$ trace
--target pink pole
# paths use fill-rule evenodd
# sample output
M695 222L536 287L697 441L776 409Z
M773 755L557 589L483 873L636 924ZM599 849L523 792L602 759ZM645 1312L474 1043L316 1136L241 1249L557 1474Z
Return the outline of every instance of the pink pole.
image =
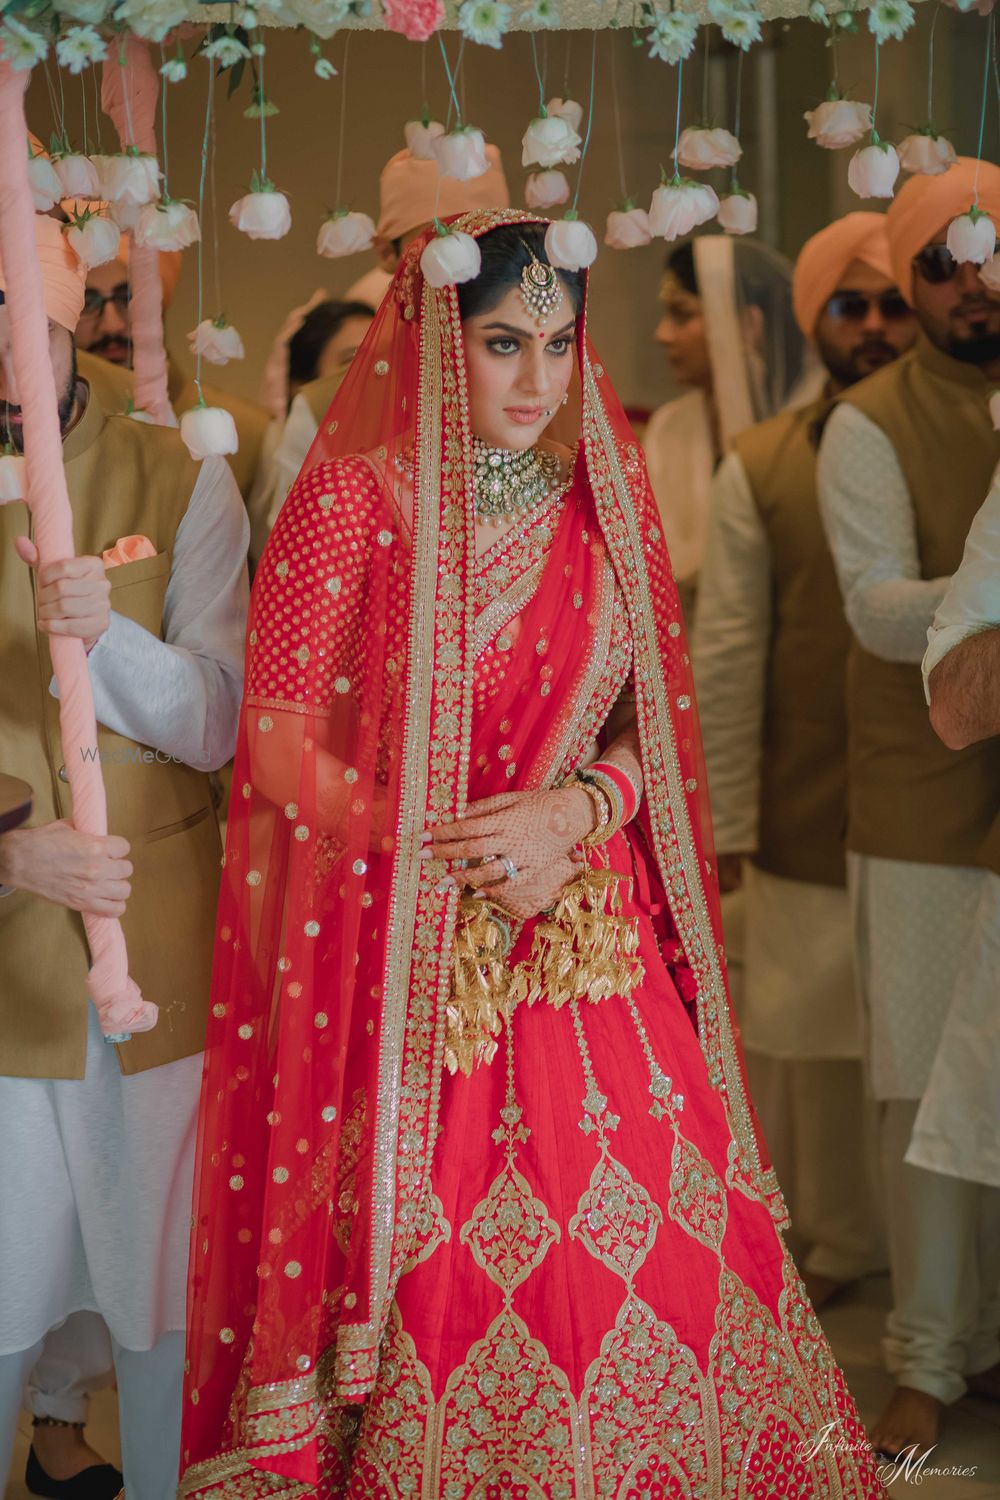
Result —
M40 266L37 259L33 204L27 173L27 129L23 105L29 72L14 72L0 61L0 259L4 267L13 365L23 417L27 502L33 517L40 566L75 555L71 510L63 466L61 437ZM59 692L62 749L72 795L73 823L78 830L101 836L107 833L106 799L99 763L83 754L96 746L98 732L83 641L52 635L49 646ZM125 1040L127 1032L148 1030L156 1023L157 1007L145 1001L129 976L125 942L120 923L113 918L83 917L92 963L87 986L99 1014L102 1031L109 1040Z
M130 230L132 296L130 310L135 406L146 410L159 425L177 425L168 396L167 360L163 332L162 286L159 273L159 251L138 245ZM119 45L124 47L124 66L113 46L103 65L102 106L115 125L123 150L133 145L146 154L157 155L155 116L160 81L151 59L148 42L128 34Z

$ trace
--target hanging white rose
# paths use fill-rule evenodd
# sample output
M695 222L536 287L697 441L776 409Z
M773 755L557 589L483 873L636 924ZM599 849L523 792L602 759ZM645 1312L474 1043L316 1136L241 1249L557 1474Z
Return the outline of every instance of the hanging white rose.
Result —
M996 228L990 216L973 205L968 212L954 219L949 225L947 235L947 247L956 262L982 265L991 260L996 248Z
M12 453L3 453L0 457L0 505L23 500L25 495L25 461L22 456Z
M140 152L133 147L124 152L101 157L92 158L97 168L101 189L101 197L116 205L139 206L155 202L158 198L161 173L155 156Z
M203 320L187 337L192 353L200 356L209 363L221 366L231 361L245 358L245 349L239 332L227 323L223 315L213 320Z
M81 154L69 153L53 157L53 166L61 187L61 197L74 199L95 200L100 197L100 185L97 170L90 158Z
M120 232L116 223L105 215L88 211L76 216L66 232L67 240L82 265L88 270L115 260L119 254Z
M465 126L433 139L432 147L441 175L460 181L470 180L485 174L489 167L485 149L485 138L481 130L471 126Z
M673 179L663 181L652 196L648 217L651 234L669 241L684 236L700 225L711 220L718 212L719 198L710 185L675 175Z
M681 134L678 145L678 159L681 165L693 170L705 170L736 165L742 155L742 149L736 137L726 129L705 127L688 127Z
M155 248L160 251L174 251L183 250L200 239L200 228L196 212L186 204L165 197L161 202L145 205L140 209L134 233L136 242L139 246Z
M553 97L546 105L547 116L562 118L575 132L579 133L583 117L583 108L581 104L571 99L563 99L559 97Z
M445 134L444 124L430 119L409 121L404 125L404 134L406 145L415 160L436 160L433 142Z
M888 143L880 141L873 131L872 144L857 151L851 159L848 169L848 185L862 199L892 198L900 167L899 159L894 147Z
M363 213L341 210L326 217L321 225L317 240L317 253L331 258L339 258L371 249L375 241L376 227L371 217Z
M123 234L135 230L138 222L138 217L143 206L132 204L119 204L108 202L106 211L108 215L118 226Z
M994 253L982 266L979 272L979 278L988 289L995 292L1000 292L1000 254Z
M617 249L629 249L649 244L652 237L647 213L628 200L621 210L614 210L608 214L604 243Z
M572 271L584 270L593 263L598 253L598 244L591 227L576 217L575 212L571 210L563 219L550 223L546 231L544 243L547 257L551 266Z
M526 167L535 166L546 168L561 164L572 164L578 161L580 156L581 137L568 121L559 116L544 115L532 120L522 139L522 165Z
M476 278L481 268L481 252L475 238L463 232L448 229L441 221L435 220L435 234L421 254L420 265L423 276L430 286L439 289L449 285L454 285Z
M530 174L526 182L524 196L526 207L533 210L542 211L566 203L570 195L570 185L564 173L557 170L546 170Z
M28 169L28 178L35 210L39 212L48 212L62 196L62 187L52 161L45 155L31 156L29 150Z
M288 201L284 194L277 191L269 180L263 179L255 172L252 179L251 192L239 199L231 207L229 213L230 222L239 230L253 239L278 239L287 234L291 226L291 216Z
M923 130L906 137L897 148L902 169L913 174L930 175L939 175L948 170L958 157L951 142L928 126Z
M838 150L857 144L872 128L872 113L870 105L856 101L836 98L824 102L803 116L809 124L808 137L825 149Z
M233 417L227 410L202 403L184 413L180 420L180 435L192 457L197 460L217 455L222 456L238 452L238 434Z
M737 235L755 233L758 223L758 204L754 195L737 189L721 198L717 214L718 222L727 233Z

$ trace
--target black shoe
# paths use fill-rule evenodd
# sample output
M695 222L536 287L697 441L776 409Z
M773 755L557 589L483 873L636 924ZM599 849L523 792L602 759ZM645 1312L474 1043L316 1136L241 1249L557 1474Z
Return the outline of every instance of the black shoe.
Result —
M68 1480L55 1480L44 1471L32 1446L29 1450L25 1474L26 1487L32 1494L52 1500L115 1500L123 1488L123 1477L120 1471L109 1463L91 1465Z

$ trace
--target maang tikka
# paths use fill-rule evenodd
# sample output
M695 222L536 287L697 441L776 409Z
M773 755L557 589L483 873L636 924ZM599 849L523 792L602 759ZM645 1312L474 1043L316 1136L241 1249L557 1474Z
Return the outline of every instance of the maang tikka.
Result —
M562 305L563 289L558 273L552 266L542 262L529 250L530 260L521 272L520 285L521 296L528 313L537 323L541 324Z

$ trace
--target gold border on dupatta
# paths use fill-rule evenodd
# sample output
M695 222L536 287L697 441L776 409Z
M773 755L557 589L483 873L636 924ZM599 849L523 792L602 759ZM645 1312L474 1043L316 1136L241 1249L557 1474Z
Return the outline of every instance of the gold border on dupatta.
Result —
M636 511L589 357L585 354L583 432L590 466L597 443L607 470L630 557L628 567L621 567L615 557L614 526L602 515L602 527L628 604L633 626L639 730L645 760L652 758L651 736L642 711L650 712L666 776L666 798L657 797L654 787L648 803L662 877L674 910L677 876L681 878L691 920L675 910L679 935L698 982L699 1033L710 1081L722 1095L736 1152L751 1165L752 1187L780 1226L789 1222L773 1170L763 1169L737 1054L720 960L704 891L697 848L690 823L676 746L673 718L667 698L649 582ZM592 485L599 516L607 507L601 484ZM718 1056L713 1055L713 1038L717 1038ZM680 867L668 855L668 850L675 853ZM740 1176L734 1174L735 1185L741 1186Z

